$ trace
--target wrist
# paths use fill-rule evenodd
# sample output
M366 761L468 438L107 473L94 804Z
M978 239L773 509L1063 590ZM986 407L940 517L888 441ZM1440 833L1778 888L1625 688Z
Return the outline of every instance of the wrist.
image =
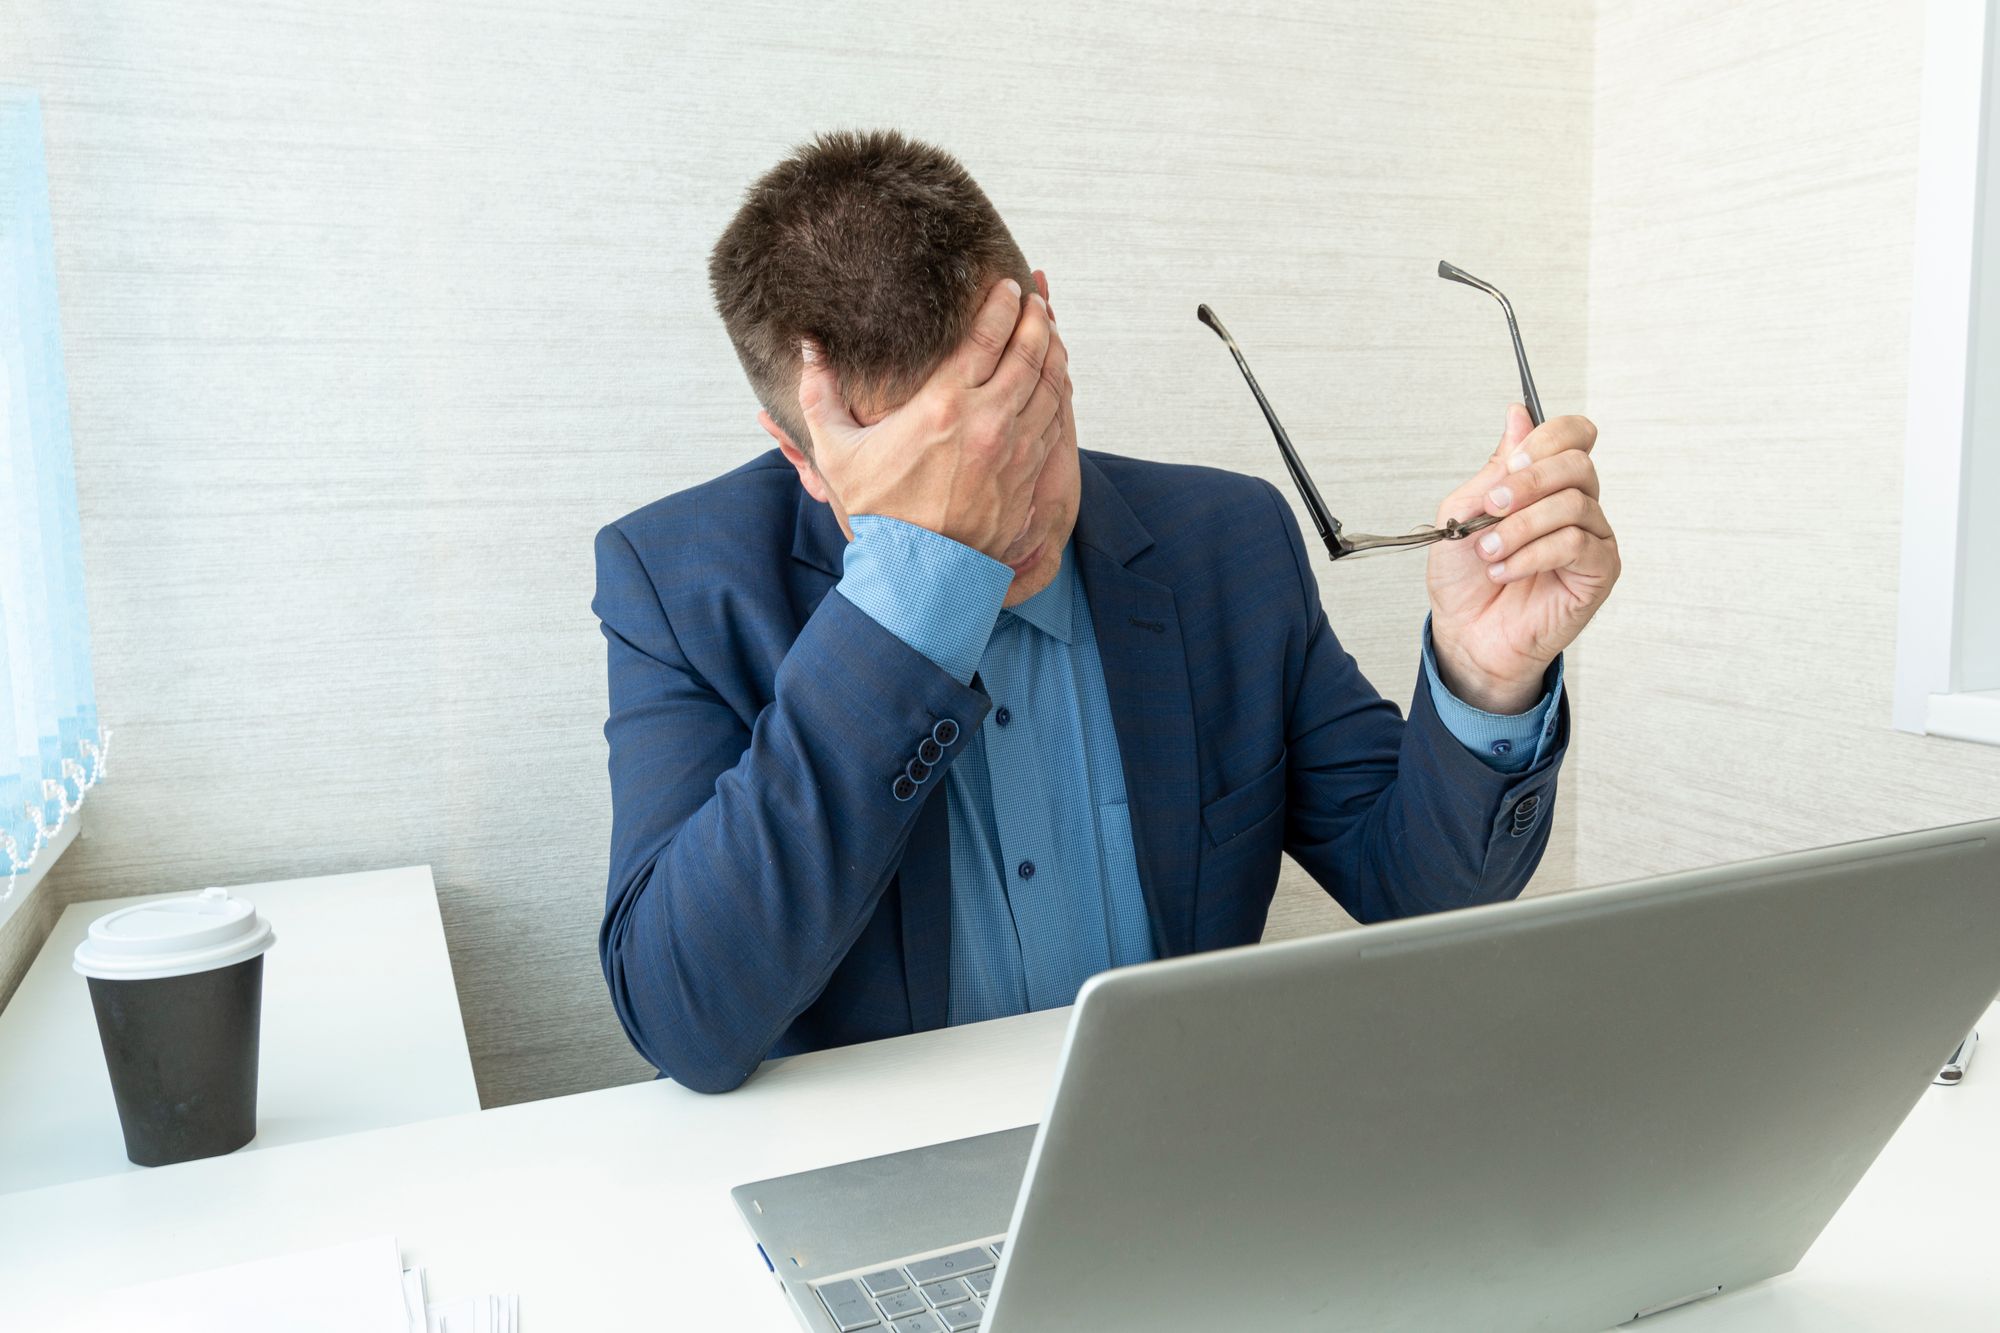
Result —
M1435 660L1441 683L1456 698L1480 711L1504 717L1518 716L1531 710L1544 695L1543 680L1547 666L1539 667L1525 679L1506 677L1481 670L1455 655L1443 645L1438 645Z

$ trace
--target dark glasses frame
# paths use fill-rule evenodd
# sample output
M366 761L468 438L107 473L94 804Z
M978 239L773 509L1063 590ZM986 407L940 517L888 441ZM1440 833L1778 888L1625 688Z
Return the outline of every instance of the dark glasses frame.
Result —
M1469 519L1450 518L1442 527L1423 526L1397 536L1345 532L1341 521L1330 513L1286 432L1264 394L1234 338L1206 304L1200 304L1197 313L1198 319L1213 330L1228 348L1272 430L1288 470L1332 560L1378 550L1421 547L1441 541L1461 539L1500 521L1500 516L1480 514ZM1442 260L1437 268L1440 277L1476 288L1494 297L1503 308L1517 361L1525 406L1535 426L1542 425L1544 417L1510 301L1497 288Z

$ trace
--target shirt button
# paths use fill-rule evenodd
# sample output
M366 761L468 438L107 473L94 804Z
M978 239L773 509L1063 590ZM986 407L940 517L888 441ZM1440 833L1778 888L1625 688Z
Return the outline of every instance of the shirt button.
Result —
M1022 860L1016 870L1021 879L1028 880L1033 878L1036 867L1032 860Z
M1491 753L1496 756L1504 756L1510 753L1513 747L1511 741L1503 738L1494 741L1491 746Z
M1009 725L1011 718L1010 709L1003 705L996 710L994 717L997 726L1004 728Z

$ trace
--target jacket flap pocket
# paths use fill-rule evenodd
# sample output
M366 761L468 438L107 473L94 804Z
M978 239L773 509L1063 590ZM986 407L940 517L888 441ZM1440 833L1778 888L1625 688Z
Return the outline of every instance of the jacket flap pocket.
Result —
M1212 845L1220 846L1257 824L1283 806L1286 789L1286 753L1282 752L1279 759L1271 768L1234 790L1206 804L1202 809L1201 818Z

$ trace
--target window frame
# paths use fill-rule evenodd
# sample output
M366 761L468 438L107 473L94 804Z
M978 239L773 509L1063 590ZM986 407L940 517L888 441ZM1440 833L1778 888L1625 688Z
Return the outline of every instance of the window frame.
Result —
M2000 689L1966 687L2000 681L2000 663L1967 663L1972 646L1963 624L1975 578L2000 579L1968 568L1970 517L2000 513L2000 496L1973 494L1998 468L1973 477L1969 463L1977 358L2000 367L2000 326L1986 330L1984 348L1978 342L1979 285L1987 286L1987 307L2000 310L2000 253L1981 254L1982 194L1991 194L2000 208L2000 160L1981 170L1988 154L2000 159L2000 133L1988 134L1988 121L2000 127L2000 92L1990 48L2000 36L1995 0L1927 0L1919 122L1919 154L1896 655L1892 723L1898 730L2000 744ZM2000 399L1980 404L1990 419L2000 419Z

